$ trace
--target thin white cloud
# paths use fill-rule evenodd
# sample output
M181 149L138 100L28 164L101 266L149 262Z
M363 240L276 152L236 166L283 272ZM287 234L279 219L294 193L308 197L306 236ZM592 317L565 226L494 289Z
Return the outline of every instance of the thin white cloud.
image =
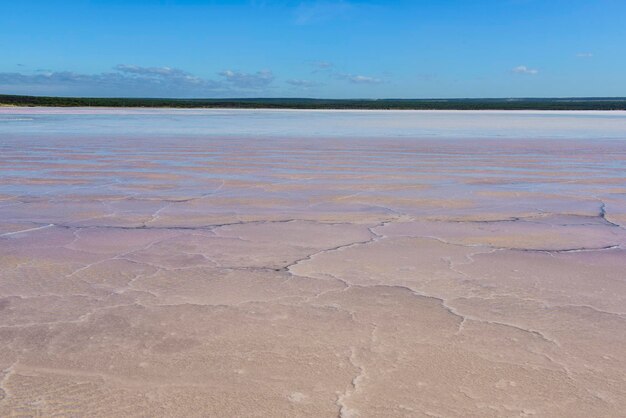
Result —
M311 60L310 65L317 70L327 70L332 68L333 67L333 63L326 61L312 61Z
M294 22L299 25L304 25L322 22L342 17L344 17L356 7L351 2L342 0L336 1L319 1L308 1L300 3L298 7L295 10Z
M248 73L229 70L225 70L218 73L220 76L224 77L226 81L237 87L245 89L257 89L266 87L273 82L274 76L272 72L268 70L262 70L255 73Z
M539 73L540 72L536 69L530 68L526 66L522 65L515 67L512 70L513 73L520 74L535 75Z
M251 74L228 71L221 72L226 81L201 78L183 70L169 67L145 67L127 64L118 64L113 71L91 74L84 74L67 71L40 70L31 73L11 72L0 73L0 91L18 94L38 94L90 96L143 97L191 97L224 96L257 92L261 91L273 81L274 77L270 71L261 71Z
M120 64L114 67L119 72L138 77L159 79L164 80L174 81L185 84L186 83L200 85L206 84L208 81L196 76L194 76L187 72L179 69L168 67L145 67L134 65Z
M163 76L168 76L181 74L185 74L185 72L181 70L169 67L144 67L135 65L125 64L119 64L113 68L119 71L134 74L148 75Z
M361 75L348 74L342 73L338 73L334 76L339 79L348 81L355 84L379 84L383 82L383 80L379 78L369 76Z
M351 77L350 76L349 80L354 83L377 84L382 82L382 80L374 77L365 76L361 75L356 75Z
M305 89L317 86L320 84L314 81L299 79L290 79L286 81L286 82L291 85L297 87L303 88Z
M593 57L593 53L589 52L581 52L576 54L576 57L581 58L589 58Z

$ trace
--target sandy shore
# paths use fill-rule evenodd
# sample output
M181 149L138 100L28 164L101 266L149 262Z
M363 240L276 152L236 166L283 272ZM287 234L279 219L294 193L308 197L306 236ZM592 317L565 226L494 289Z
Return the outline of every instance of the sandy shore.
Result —
M0 152L0 416L129 416L502 417L507 416L620 417L626 409L626 177L626 142L613 139L462 139L325 137L309 140L287 135L273 138L129 134L135 121L121 121L119 131L109 136L58 120L40 119L6 129Z

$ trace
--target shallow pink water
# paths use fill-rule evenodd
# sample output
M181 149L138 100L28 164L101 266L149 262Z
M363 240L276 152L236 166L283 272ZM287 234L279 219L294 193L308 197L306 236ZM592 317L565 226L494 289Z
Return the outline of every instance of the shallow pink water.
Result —
M496 131L488 129L490 117L468 125L467 115L433 122L428 113L397 121L383 112L341 116L299 113L296 119L259 112L211 116L200 111L187 121L184 111L135 113L86 111L87 119L58 111L13 109L0 115L27 119L0 123L0 415L161 416L620 416L626 407L626 256L626 142L620 139L620 118L575 120L587 134L567 139L568 125L557 135L554 119L545 130L523 121L544 116L491 115ZM498 136L507 125L542 132L538 137ZM419 133L439 125L457 127L438 138ZM349 122L374 128L371 135L349 134ZM302 129L301 137L280 126ZM254 135L255 123L263 127L262 134Z

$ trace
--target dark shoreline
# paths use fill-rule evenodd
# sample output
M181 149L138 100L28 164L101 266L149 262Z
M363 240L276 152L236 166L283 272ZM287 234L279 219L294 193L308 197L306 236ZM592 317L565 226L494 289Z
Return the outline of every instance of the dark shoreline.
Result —
M607 98L499 98L419 99L320 99L298 98L239 98L217 99L181 99L159 98L95 98L6 95L0 94L0 106L51 107L125 107L148 108L221 108L244 109L309 109L418 110L626 110L626 98L619 97Z

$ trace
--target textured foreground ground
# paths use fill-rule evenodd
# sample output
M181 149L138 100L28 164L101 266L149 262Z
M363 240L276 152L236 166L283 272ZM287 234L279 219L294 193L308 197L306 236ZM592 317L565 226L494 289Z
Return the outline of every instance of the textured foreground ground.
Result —
M48 136L4 135L0 147L0 416L130 416L503 417L508 416L619 417L626 411L626 146L623 141L452 139L201 138L76 135L52 134Z

